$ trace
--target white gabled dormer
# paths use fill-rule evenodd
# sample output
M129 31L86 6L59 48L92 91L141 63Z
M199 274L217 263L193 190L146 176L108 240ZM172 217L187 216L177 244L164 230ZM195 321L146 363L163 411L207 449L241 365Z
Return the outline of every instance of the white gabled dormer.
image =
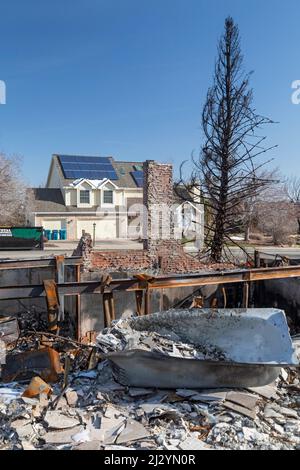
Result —
M94 185L89 181L84 180L75 186L76 187L77 201L77 207L84 208L88 208L97 205Z
M100 206L106 208L110 207L114 207L116 204L120 204L119 196L118 198L117 196L117 192L118 188L112 181L108 180L104 180L99 186L100 194Z

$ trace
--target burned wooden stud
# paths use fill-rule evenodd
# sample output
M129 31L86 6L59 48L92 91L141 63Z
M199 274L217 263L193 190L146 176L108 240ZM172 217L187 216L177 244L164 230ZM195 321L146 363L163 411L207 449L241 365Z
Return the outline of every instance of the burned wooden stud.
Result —
M138 316L142 316L144 314L143 305L143 291L141 290L135 292L136 302L136 311Z
M260 254L258 250L255 250L254 253L254 262L255 268L260 268Z
M104 324L105 328L110 327L111 325L112 318L111 313L111 293L103 293L103 304L104 320Z
M48 319L49 325L48 330L52 333L59 334L58 320L59 316L59 300L57 290L56 282L53 280L44 280L43 282L46 295L47 306L48 312Z
M142 307L138 307L138 315L140 311L141 313L139 314L143 315L147 315L151 313L151 293L150 289L151 283L155 281L155 277L147 274L135 274L134 276L139 282L139 286L144 292L144 310Z
M64 283L65 279L65 259L64 255L60 255L55 257L56 263L56 280L57 284ZM58 320L64 320L64 296L60 294L59 295L59 311Z
M149 315L151 312L151 292L148 287L145 291L144 296L144 315Z
M243 298L242 307L244 308L248 308L249 302L249 282L245 282L243 285Z
M112 320L115 319L115 312L113 294L112 292L105 292L105 291L109 286L112 280L111 276L107 275L103 275L101 279L101 288L100 290L102 295L103 301L104 324L105 327L110 327Z
M115 312L115 305L113 293L111 293L113 292L109 293L109 300L110 316L112 321L116 319Z

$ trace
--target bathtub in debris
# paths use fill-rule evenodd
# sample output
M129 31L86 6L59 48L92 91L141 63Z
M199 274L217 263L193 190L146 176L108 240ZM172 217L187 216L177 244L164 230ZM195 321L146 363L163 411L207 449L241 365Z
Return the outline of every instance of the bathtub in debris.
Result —
M182 342L201 347L209 346L223 352L226 360L204 360L176 357L154 352L135 349L111 353L106 356L111 362L116 380L125 385L139 387L153 387L169 389L184 388L194 389L205 388L242 388L263 386L272 383L279 375L282 367L299 366L299 362L293 346L284 312L279 309L207 309L173 310L141 317L131 318L128 322L133 331L154 332L167 337L173 332Z

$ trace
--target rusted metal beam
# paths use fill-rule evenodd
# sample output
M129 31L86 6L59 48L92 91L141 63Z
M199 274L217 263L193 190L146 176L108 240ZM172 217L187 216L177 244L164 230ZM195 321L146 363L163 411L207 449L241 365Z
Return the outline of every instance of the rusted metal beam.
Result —
M63 371L59 353L50 348L46 348L38 350L25 352L18 354L11 354L7 356L6 363L3 367L2 374L2 378L3 382L11 382L17 379L27 379L37 375L47 382L56 382Z
M56 261L54 257L49 258L29 259L8 260L0 261L0 270L20 269L41 268L56 267ZM81 257L69 257L65 259L65 266L76 266L81 265L83 261Z
M243 270L203 273L182 275L164 276L158 276L154 278L149 282L140 281L136 278L126 279L112 279L108 287L103 286L103 281L70 282L57 285L58 293L62 295L82 295L118 291L143 291L147 289L152 290L167 288L194 287L205 285L211 285L248 282L264 280L292 278L300 277L300 266L289 266L287 267L278 267ZM24 286L0 287L0 300L46 297L45 290L43 285L26 285Z
M58 322L59 316L59 301L56 284L54 280L45 280L43 281L46 294L46 298L48 311L48 319L49 325L48 330L52 333L59 334Z

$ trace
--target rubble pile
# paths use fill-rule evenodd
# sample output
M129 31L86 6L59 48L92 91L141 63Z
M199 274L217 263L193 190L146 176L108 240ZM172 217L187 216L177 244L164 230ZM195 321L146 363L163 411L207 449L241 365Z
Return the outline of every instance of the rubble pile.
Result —
M174 331L164 332L163 335L154 331L139 331L131 327L130 321L126 320L120 320L114 324L112 328L103 330L97 337L97 343L100 349L105 353L117 351L123 351L136 349L158 353L166 356L204 360L209 360L226 361L230 360L223 351L210 344L203 345L199 345L183 342L179 336Z
M225 359L221 351L207 347L202 349L182 342L171 332L161 335L154 332L147 334L142 331L133 331L128 323L121 320L102 332L97 338L97 344L88 345L47 334L43 336L31 336L21 340L22 349L14 348L13 355L24 354L25 343L30 348L43 347L45 357L49 347L58 350L63 368L55 367L60 379L55 384L43 380L44 375L32 369L31 377L26 380L15 379L12 383L0 382L0 450L13 449L127 450L198 450L253 449L257 450L300 449L300 377L296 369L282 369L280 378L271 385L249 389L235 389L191 390L187 389L165 390L124 386L115 380L110 361L103 357L103 353L126 350L135 347L184 358Z
M0 449L110 449L188 450L207 449L300 449L300 389L299 376L293 371L282 371L282 375L276 384L252 390L163 390L127 388L117 383L113 378L109 362L105 361L99 363L95 370L73 372L69 377L68 386L63 389L61 384L54 384L50 394L40 393L36 398L28 398L23 395L29 385L15 383L0 385Z

